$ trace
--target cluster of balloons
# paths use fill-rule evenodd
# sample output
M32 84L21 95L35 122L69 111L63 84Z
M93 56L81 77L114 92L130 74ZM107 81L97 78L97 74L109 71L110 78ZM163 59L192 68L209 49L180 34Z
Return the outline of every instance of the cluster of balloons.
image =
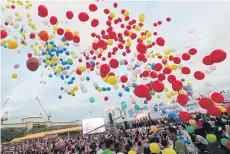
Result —
M198 70L192 72L188 62L199 53L197 48L191 48L180 55L174 48L163 48L167 42L163 36L159 36L157 32L143 29L146 19L145 14L141 13L135 19L127 9L121 9L120 14L116 14L107 8L103 9L98 5L91 3L85 9L90 11L76 12L69 10L64 13L66 21L76 19L85 25L89 25L93 28L106 24L106 28L87 35L92 38L89 50L78 53L71 50L77 48L82 41L90 41L82 39L80 33L65 27L60 18L54 15L51 15L47 6L42 4L37 7L37 14L48 30L44 28L39 28L34 24L30 14L26 13L28 24L27 26L18 23L23 20L19 12L15 12L15 19L11 16L6 19L5 24L1 29L1 47L12 50L30 45L32 53L28 53L24 65L32 72L36 71L41 67L49 70L48 78L52 78L54 76L60 78L63 82L71 88L61 88L62 91L72 96L76 96L79 88L83 94L88 91L86 84L93 80L93 87L99 92L107 92L113 90L119 90L118 97L123 97L122 91L133 94L132 102L134 110L139 110L140 106L136 102L134 97L143 99L143 104L146 104L154 98L160 99L164 93L168 98L177 99L178 104L182 106L186 106L188 102L188 97L193 95L188 89L191 89L192 83L181 77L176 75L176 72L181 72L185 77L191 75L198 80L203 80L208 73ZM201 108L205 109L211 116L219 116L224 112L230 112L229 110L215 105L224 102L224 98L221 93L213 92L210 98L199 98L198 100ZM213 72L216 68L213 64L217 64L224 61L228 55L223 49L215 49L208 55L204 57L202 61L204 65L209 65ZM188 112L180 112L179 115L172 114L168 114L168 118L173 118L178 121L190 121L191 125L195 123ZM7 11L11 11L24 6L27 12L33 5L28 2L24 3L20 1L16 4L9 1L6 6ZM157 27L172 21L171 17L166 17L164 21L158 21L153 23L153 27ZM104 23L93 15L97 11L102 10L106 20ZM100 86L91 74L99 76L104 83L104 86ZM20 33L20 43L18 36L14 36L13 29L11 33L11 25ZM127 102L121 102L121 108L125 110L128 106ZM88 102L95 103L95 97L90 97ZM118 5L116 2L112 5L114 9L119 9ZM163 114L169 113L166 108L161 110ZM162 48L162 52L155 51L155 47ZM12 73L12 78L16 79L18 75ZM104 95L104 101L108 101L109 97ZM19 64L15 64L14 69L19 68ZM153 110L157 111L159 110L156 105ZM82 82L76 85L78 79ZM62 94L57 97L62 100ZM128 72L124 73L123 68Z

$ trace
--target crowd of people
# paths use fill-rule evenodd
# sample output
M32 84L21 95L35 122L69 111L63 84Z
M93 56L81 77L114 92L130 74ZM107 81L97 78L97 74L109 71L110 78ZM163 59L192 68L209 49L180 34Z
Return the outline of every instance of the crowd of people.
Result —
M121 127L101 133L94 134L73 136L66 138L58 136L52 137L54 138L30 140L2 145L1 146L1 153L6 154L33 154L51 154L49 153L58 154L72 154L76 153L81 154L143 154L190 154L208 153L219 154L230 154L230 152L220 141L224 138L229 139L230 135L230 121L229 117L212 118L207 116L200 117L199 115L195 117L197 122L193 133L189 133L185 130L189 123L178 123L168 119L152 120L146 119L148 118L133 121L130 128ZM215 135L217 139L214 143L209 143L206 139L206 134L211 134ZM151 126L157 126L157 132L153 132Z

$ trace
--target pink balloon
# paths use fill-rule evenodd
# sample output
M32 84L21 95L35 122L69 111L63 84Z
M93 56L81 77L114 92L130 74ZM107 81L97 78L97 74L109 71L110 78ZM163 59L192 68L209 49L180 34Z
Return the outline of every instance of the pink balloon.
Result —
M134 114L133 117L136 118L137 116L137 114Z
M135 98L132 98L131 101L132 104L136 104L136 102Z
M64 70L61 72L65 75L68 73L66 72L68 71Z

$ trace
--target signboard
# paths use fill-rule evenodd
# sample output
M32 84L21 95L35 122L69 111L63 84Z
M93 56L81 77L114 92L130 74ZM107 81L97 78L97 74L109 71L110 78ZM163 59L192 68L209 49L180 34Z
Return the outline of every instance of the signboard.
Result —
M105 126L102 126L105 124L104 119L103 117L98 117L98 118L82 119L83 134L85 134L83 135L90 133L88 134L98 133L105 132ZM97 128L99 129L96 129Z

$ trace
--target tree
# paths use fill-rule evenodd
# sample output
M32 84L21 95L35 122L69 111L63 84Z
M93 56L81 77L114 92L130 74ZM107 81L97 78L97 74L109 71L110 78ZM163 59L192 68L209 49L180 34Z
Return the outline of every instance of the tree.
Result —
M15 138L22 137L23 137L26 131L26 129L22 128L24 129L10 128L4 128L2 129L1 130L1 141L4 142L9 142Z

